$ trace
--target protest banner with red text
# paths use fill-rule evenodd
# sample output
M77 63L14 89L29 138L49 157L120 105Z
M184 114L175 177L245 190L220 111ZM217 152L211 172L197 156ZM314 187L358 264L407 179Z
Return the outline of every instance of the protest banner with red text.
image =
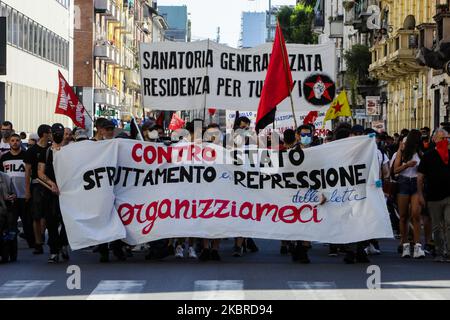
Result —
M60 205L71 247L77 249L121 238L132 246L163 238L192 237L206 238L247 237L290 240L306 240L330 243L349 243L368 239L392 237L392 230L383 194L378 182L379 170L374 139L367 136L346 139L303 150L225 149L218 145L178 143L171 146L123 139L97 142L86 141L66 146L55 155L55 170L60 193ZM322 196L327 197L327 202L319 206Z

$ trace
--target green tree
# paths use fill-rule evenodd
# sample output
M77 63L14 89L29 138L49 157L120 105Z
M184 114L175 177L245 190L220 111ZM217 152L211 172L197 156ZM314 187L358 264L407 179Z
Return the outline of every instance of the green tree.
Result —
M300 3L293 8L284 5L280 10L277 16L286 41L286 42L290 43L313 44L317 44L318 36L313 31L314 10L312 6Z
M354 45L351 49L346 51L344 54L344 58L346 62L347 68L347 74L351 87L351 94L353 106L354 108L356 104L356 99L358 84L361 84L367 81L369 77L369 71L368 71L371 61L371 54L368 46L362 45Z

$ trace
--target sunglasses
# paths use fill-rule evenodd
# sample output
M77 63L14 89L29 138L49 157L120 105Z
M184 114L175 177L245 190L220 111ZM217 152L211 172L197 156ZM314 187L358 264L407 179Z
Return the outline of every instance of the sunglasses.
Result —
M310 137L313 135L310 133L301 133L301 135L300 133L301 137L307 137L305 136Z

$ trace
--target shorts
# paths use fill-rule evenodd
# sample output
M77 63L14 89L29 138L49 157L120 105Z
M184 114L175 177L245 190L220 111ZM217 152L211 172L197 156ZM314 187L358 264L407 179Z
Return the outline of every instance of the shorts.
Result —
M417 192L417 177L411 178L400 175L397 180L398 184L398 194L401 195L406 195L410 196L416 194Z
M45 213L47 209L47 200L46 191L42 185L38 184L32 184L31 187L31 207L30 209L33 220L39 220L45 218Z

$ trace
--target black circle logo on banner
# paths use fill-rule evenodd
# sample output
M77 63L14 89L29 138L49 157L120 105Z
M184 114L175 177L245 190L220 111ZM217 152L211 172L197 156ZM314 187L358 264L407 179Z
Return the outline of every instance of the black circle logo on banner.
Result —
M324 74L315 74L306 78L303 85L303 88L305 99L310 103L317 106L323 106L328 105L332 102L334 98L336 93L336 89L335 84L330 77Z

